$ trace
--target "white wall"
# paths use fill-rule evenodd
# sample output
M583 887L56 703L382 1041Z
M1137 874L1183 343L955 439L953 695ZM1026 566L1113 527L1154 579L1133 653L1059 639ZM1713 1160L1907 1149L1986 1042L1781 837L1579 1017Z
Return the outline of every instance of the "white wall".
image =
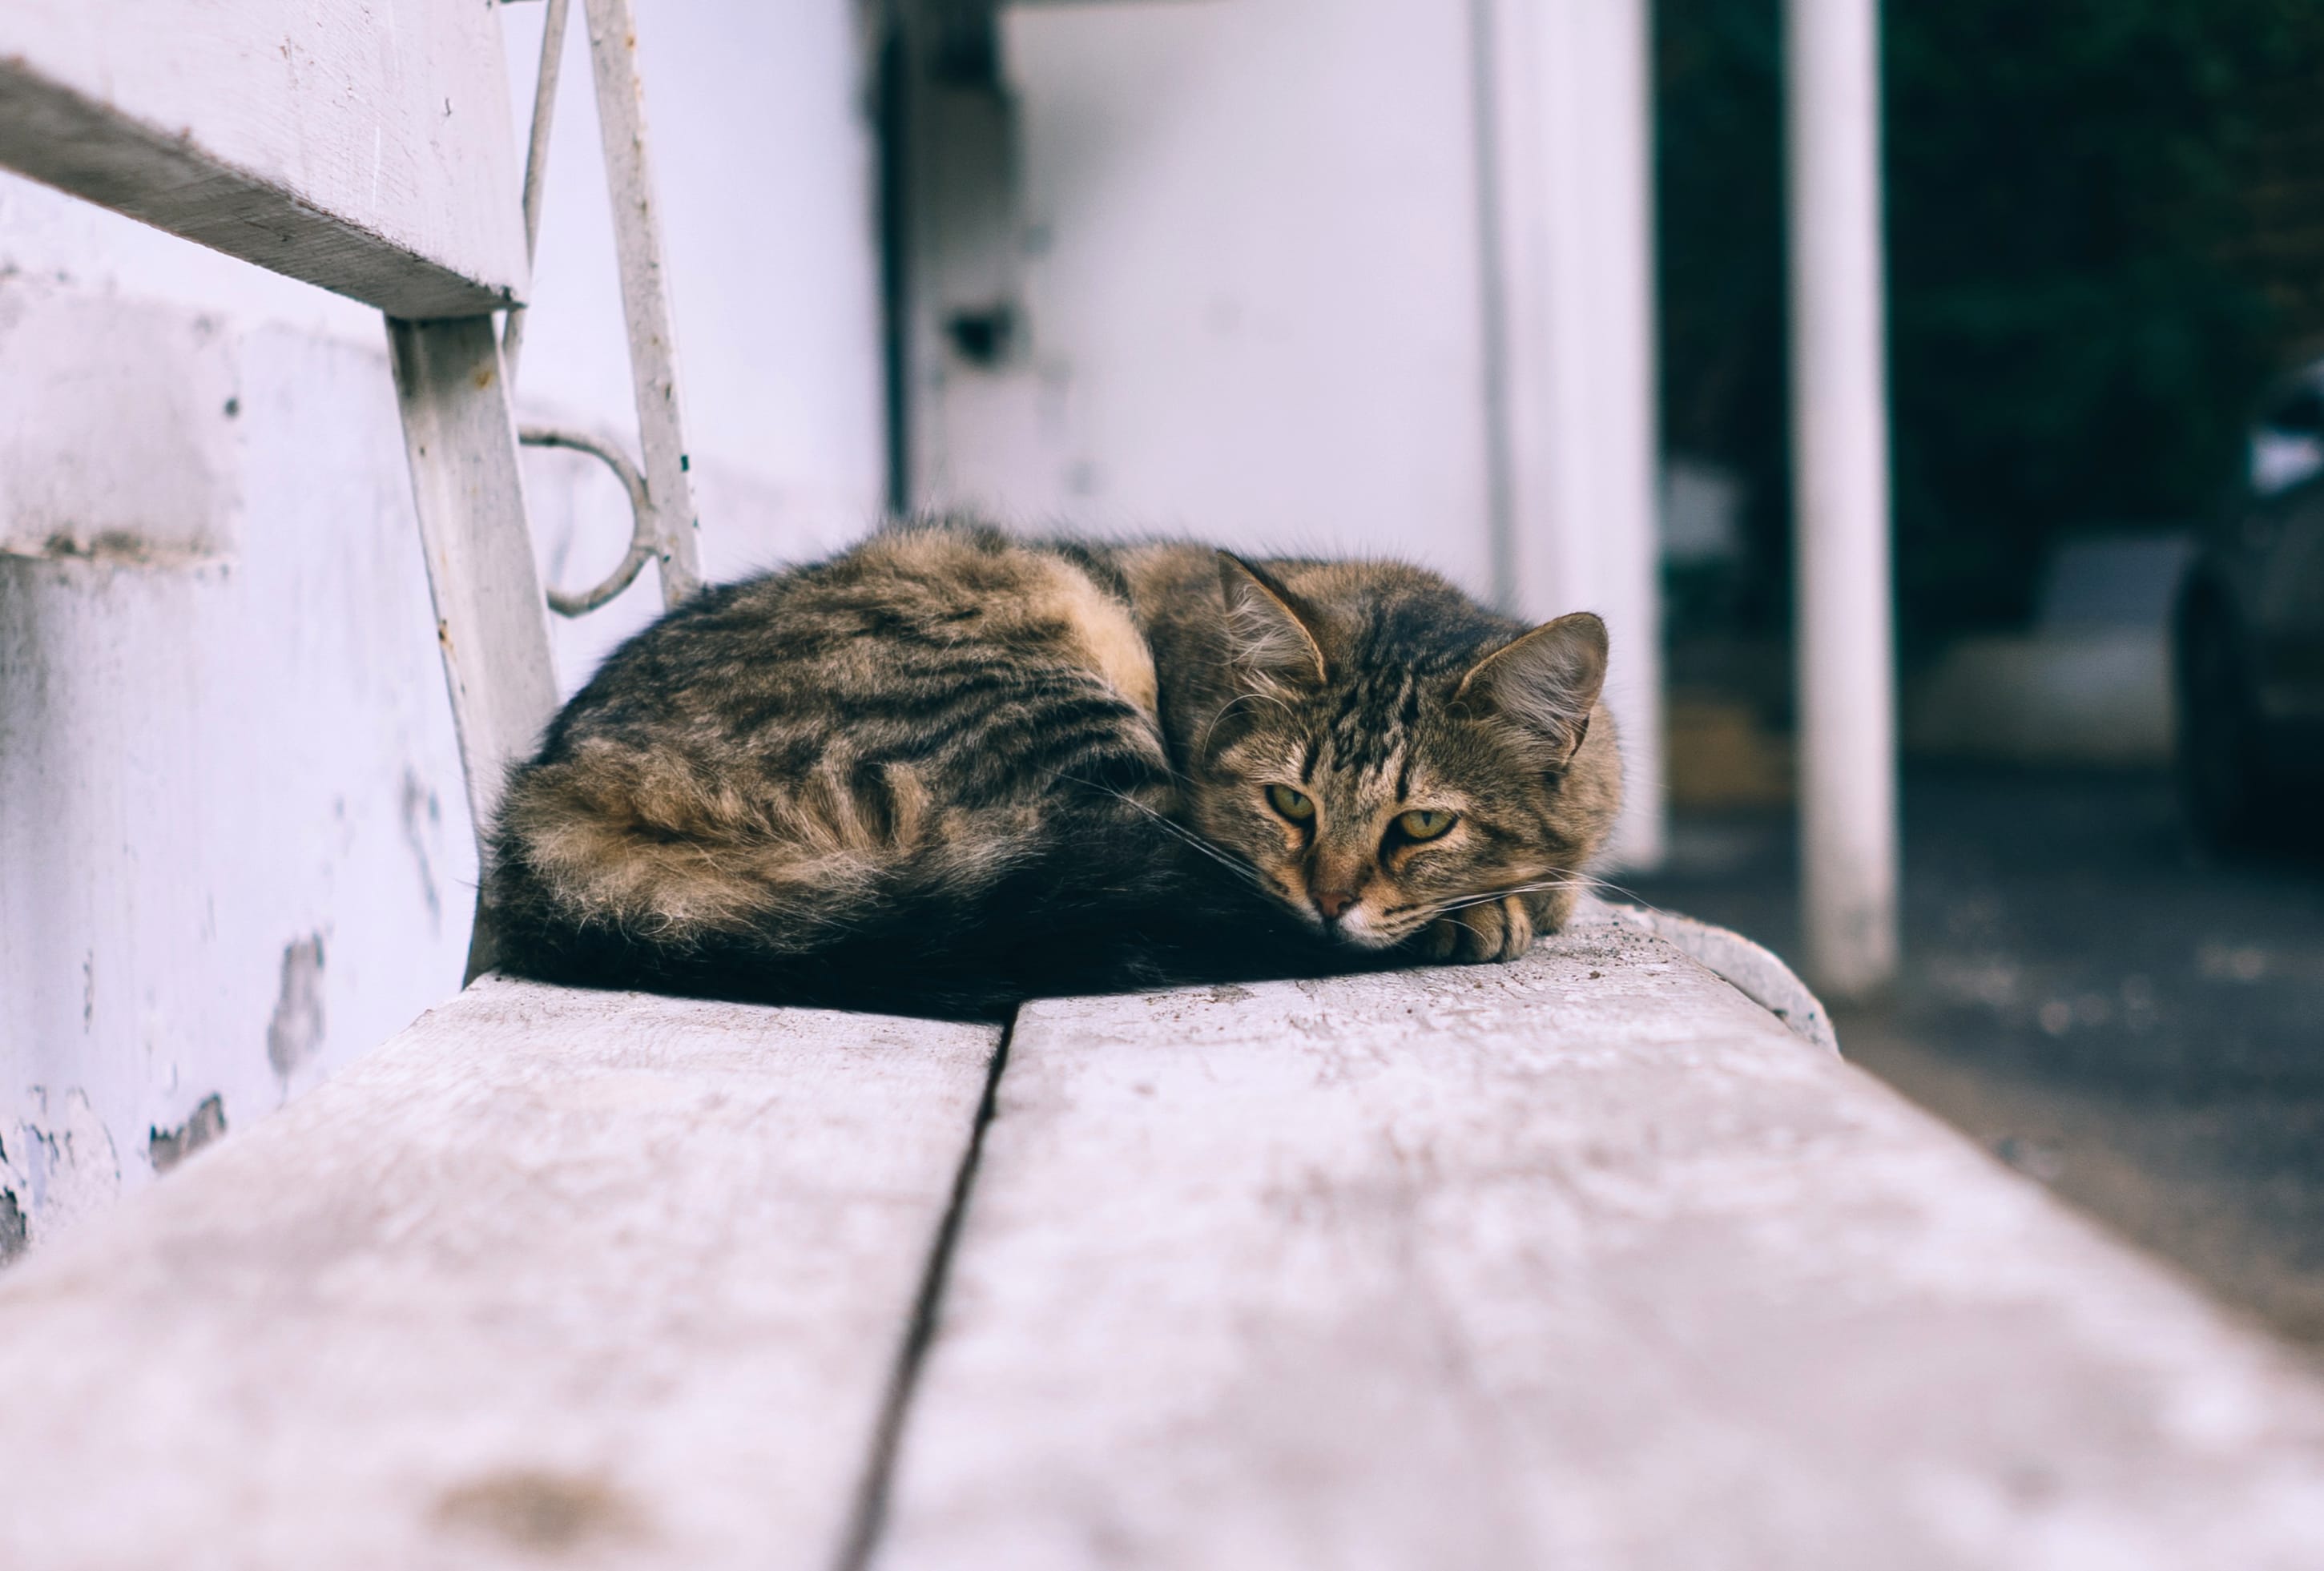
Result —
M1105 6L1018 8L1006 13L1003 59L1018 106L1019 192L1013 272L1029 335L1021 356L999 375L966 365L927 330L919 368L927 388L918 477L924 494L1102 527L1182 529L1260 550L1406 554L1489 595L1474 164L1467 132L1469 48L1463 10L1438 0L1244 0L1222 5L1138 0ZM930 323L1003 287L983 269L958 278L956 239L939 234L925 271Z
M12 411L12 472L82 480L48 502L90 527L46 555L0 555L0 1183L38 1232L63 1224L152 1171L152 1132L181 1126L215 1095L230 1127L255 1119L457 984L475 871L391 392L379 352L298 328L232 324L174 306L16 281L0 290L0 381L78 392L38 419ZM175 493L184 512L155 516L146 507ZM98 421L106 407L143 418Z
M0 1254L12 1245L11 1206L35 1240L153 1174L154 1133L202 1123L214 1095L230 1129L246 1125L458 985L475 866L378 319L369 311L0 174ZM848 0L669 0L642 8L641 32L704 522L704 557L714 575L816 550L858 531L877 513L884 477L870 162ZM519 400L530 411L634 435L594 110L576 8ZM571 455L528 454L528 484L544 568L573 587L619 557L628 522L614 483ZM558 632L559 678L574 687L608 643L659 608L651 574L611 609ZM505 9L517 123L526 116L542 6Z

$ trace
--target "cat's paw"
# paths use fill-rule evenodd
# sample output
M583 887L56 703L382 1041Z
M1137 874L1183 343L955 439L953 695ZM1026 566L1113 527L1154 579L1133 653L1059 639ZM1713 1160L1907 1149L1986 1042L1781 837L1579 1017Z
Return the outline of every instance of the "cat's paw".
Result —
M1433 923L1426 935L1426 947L1431 958L1455 963L1478 963L1515 960L1531 947L1536 933L1534 915L1524 896L1510 895L1464 908Z

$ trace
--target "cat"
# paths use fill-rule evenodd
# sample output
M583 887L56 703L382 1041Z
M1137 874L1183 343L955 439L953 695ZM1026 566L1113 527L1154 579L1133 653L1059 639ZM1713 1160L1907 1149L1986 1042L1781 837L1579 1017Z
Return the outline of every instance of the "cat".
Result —
M1021 538L974 522L895 523L825 561L707 589L620 647L555 719L536 755L513 771L491 838L480 918L497 968L542 980L928 1014L997 1019L1022 997L1341 971L1420 961L1510 960L1564 921L1618 808L1621 767L1600 697L1608 645L1600 619L1582 612L1532 628L1487 610L1433 572L1388 561L1258 560L1176 541L1114 545Z

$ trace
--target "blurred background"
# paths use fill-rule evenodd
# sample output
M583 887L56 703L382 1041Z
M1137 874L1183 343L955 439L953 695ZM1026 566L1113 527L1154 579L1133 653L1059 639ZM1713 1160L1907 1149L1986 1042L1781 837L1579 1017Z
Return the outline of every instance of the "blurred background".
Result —
M1597 608L1610 621L1632 796L1608 875L1621 892L1741 929L1832 988L1846 1051L2014 1164L2297 1339L2324 1344L2324 874L2310 831L2324 688L2324 13L2292 0L1890 0L1861 76L1880 93L1877 132L1803 114L1781 0L650 0L639 24L708 570L722 578L835 549L890 511L969 506L1029 528L1193 532L1253 551L1389 552L1418 559L1519 613ZM0 174L0 1259L296 1094L457 985L476 871L376 314ZM1802 892L1801 702L1802 660L1794 300L1808 300L1788 238L1850 217L1806 201L1790 159L1856 137L1877 162L1865 234L1886 241L1861 347L1887 374L1854 413L1890 439L1886 498L1853 520L1892 549L1894 692L1902 816L1888 813L1887 684L1846 735L1867 749L1870 900L1900 855L1899 964L1822 974ZM526 415L634 441L609 203L578 26L550 152L519 402ZM575 588L620 558L629 526L619 486L583 457L527 450L527 492L544 577ZM659 609L651 579L554 636L565 688ZM513 136L532 103L544 6L503 7Z
M1960 0L1892 0L1883 8L1889 363L1902 775L1902 969L1883 998L1839 1012L1845 1050L2033 1176L2309 1345L2324 1341L2324 866L2316 851L2312 741L2324 667L2324 507L2305 482L2324 457L2313 365L2324 350L2324 11L2271 0L2129 0L2034 6ZM1791 448L1786 438L1782 18L1774 0L1661 0L1655 12L1665 600L1673 825L1662 869L1628 881L1651 900L1741 929L1790 956L1801 944L1794 817ZM2173 780L2178 743L2200 778Z

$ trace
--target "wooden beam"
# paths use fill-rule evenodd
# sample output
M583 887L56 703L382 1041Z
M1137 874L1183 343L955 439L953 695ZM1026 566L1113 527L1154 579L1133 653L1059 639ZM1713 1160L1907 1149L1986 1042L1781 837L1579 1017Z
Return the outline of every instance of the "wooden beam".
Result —
M528 273L498 20L478 0L11 0L0 8L0 165L227 254L411 319L482 315L521 299Z
M6 1412L6 1510L0 1512L0 1566L24 1567L138 1566L171 1544L206 1564L247 1567L827 1566L839 1551L927 1261L969 1141L999 1034L991 1028L565 990L486 979L282 1112L196 1156L118 1211L37 1252L0 1278L0 1410Z
M489 831L509 770L534 748L558 702L542 594L527 522L514 428L491 318L476 317L426 323L388 319L391 356L443 661L462 757L472 820L480 842ZM480 929L472 955L472 975L490 966L490 935Z
M893 1482L881 1571L971 1568L1564 1567L1585 1571L1703 1565L1806 1567L2287 1566L2312 1561L2324 1511L2324 1389L2290 1358L1831 1053L1800 1039L1655 936L1612 923L1583 926L1517 965L1039 1003L1020 1012Z

